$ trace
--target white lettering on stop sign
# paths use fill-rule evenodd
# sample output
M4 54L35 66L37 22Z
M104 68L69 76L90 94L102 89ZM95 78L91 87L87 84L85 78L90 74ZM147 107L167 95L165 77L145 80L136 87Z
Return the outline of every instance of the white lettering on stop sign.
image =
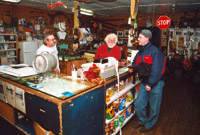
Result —
M160 20L159 22L158 20L158 25L169 25L170 21L171 20Z

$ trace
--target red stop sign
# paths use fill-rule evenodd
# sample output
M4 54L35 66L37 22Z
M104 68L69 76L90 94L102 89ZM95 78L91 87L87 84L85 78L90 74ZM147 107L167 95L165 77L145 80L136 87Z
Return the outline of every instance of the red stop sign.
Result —
M167 29L170 25L171 23L171 19L167 16L160 16L157 20L156 24L158 28L159 27L161 29Z

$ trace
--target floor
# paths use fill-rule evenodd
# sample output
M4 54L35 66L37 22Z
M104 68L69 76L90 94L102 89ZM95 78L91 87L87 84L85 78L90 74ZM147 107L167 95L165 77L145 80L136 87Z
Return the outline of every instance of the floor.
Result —
M179 74L174 74L172 75L168 75L166 78L165 85L163 91L163 97L160 112L159 118L156 125L155 126L152 130L146 133L141 133L140 134L139 129L136 129L132 128L132 124L137 120L136 116L124 127L122 131L123 135L200 135L200 84L194 84L194 81L190 78L186 78L183 76Z

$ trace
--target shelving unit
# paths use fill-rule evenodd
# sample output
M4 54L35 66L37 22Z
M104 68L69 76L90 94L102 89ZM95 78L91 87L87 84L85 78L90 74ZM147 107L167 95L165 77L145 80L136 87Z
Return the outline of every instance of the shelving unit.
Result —
M18 38L17 34L0 34L0 56L3 57L7 57L9 63L18 63L19 59L18 58Z
M118 123L119 124L114 131L115 132L111 131L110 130L108 134L107 131L106 130L106 135L109 134L114 135L115 135L119 132L121 132L121 130L127 123L135 114L133 107L134 109L133 104L135 100L134 95L135 92L134 87L138 85L140 82L141 81L136 81L134 85L132 82L135 79L128 81L130 82L126 82L125 80L131 76L127 76L125 77L121 77L119 81L124 80L125 83L124 88L118 92L115 92L115 94L111 96L109 101L107 102L106 106L112 105L113 102L119 99L128 92L131 91L133 95L133 99L129 102L127 101L125 102L125 106L122 110L118 110L118 112L115 112L115 116L114 116L110 119L105 118L105 125L107 125L106 127L104 128L108 128L109 127L109 129L113 127L107 126L109 125L113 125L111 123L116 120L117 122L117 118L118 120L120 116L122 117L125 112L127 115L128 108L131 108L131 114L129 116L125 116L126 118L125 117L122 125L121 125ZM107 88L111 87L116 84L113 83L109 85L108 84Z

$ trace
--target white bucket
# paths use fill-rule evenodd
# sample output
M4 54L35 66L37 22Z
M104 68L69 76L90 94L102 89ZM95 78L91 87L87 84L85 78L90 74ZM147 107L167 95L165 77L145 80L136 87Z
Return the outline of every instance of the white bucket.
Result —
M32 64L34 69L39 73L43 73L51 71L55 68L56 68L57 64L57 60L55 56L50 54L38 54L40 55L36 55L36 57L34 59Z

